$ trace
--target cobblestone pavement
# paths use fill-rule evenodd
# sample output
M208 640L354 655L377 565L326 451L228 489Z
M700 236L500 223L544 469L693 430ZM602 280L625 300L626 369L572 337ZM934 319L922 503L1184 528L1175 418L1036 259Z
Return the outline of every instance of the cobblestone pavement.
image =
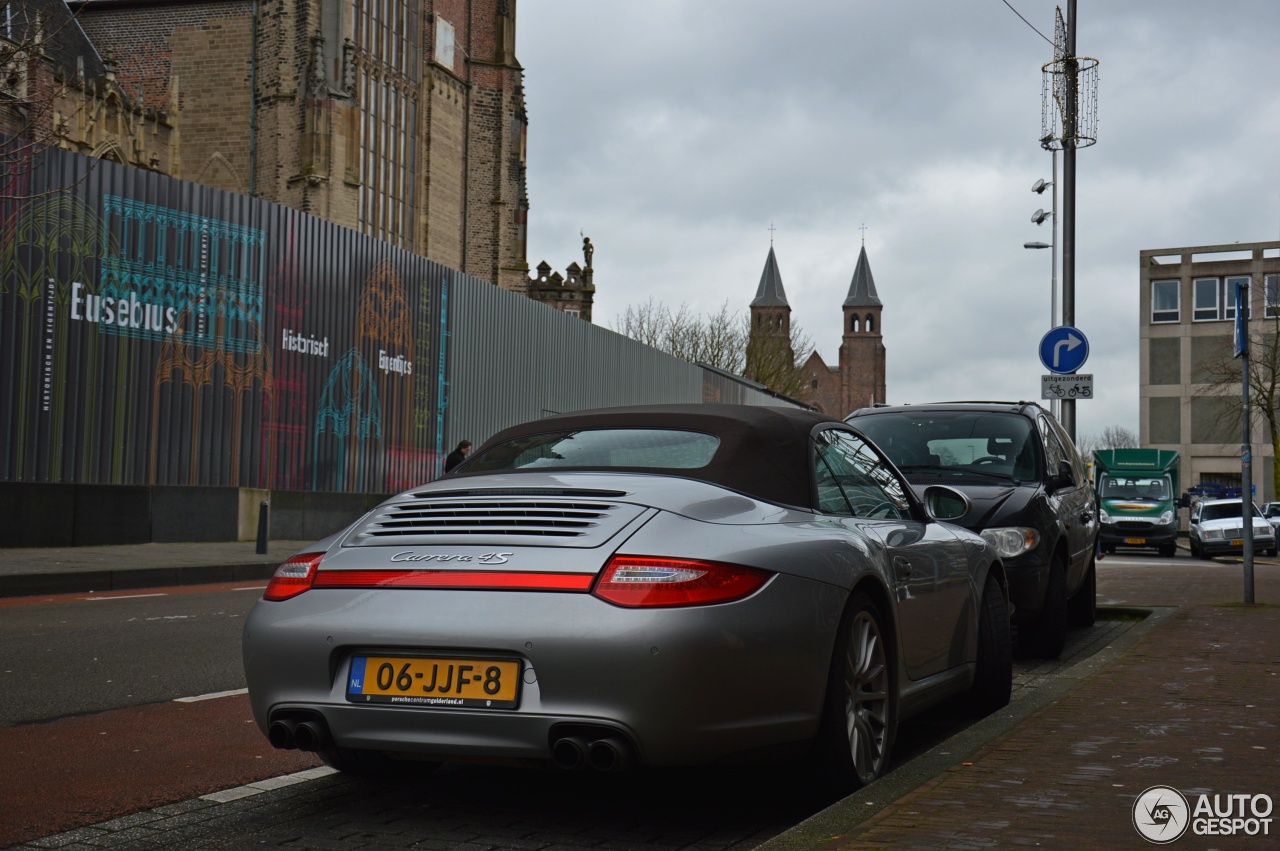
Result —
M443 851L572 851L591 848L618 851L739 851L760 846L833 802L826 793L791 767L742 768L731 771L639 772L607 775L450 766L433 776L412 782L381 783L349 778L321 768L146 811L26 843L17 848L222 849L265 847L348 850L410 847ZM1062 658L1051 663L1019 659L1015 666L1014 705L1035 696L1042 685L1108 646L1135 624L1134 619L1103 620L1090 629L1073 631ZM903 725L896 762L906 765L967 726L937 711Z
M989 728L975 741L944 745L956 757L938 773L900 785L893 774L764 844L763 849L964 849L1022 847L1097 849L1147 847L1135 823L1151 824L1150 814L1134 811L1141 792L1159 784L1178 789L1189 801L1170 823L1186 832L1173 847L1262 849L1280 847L1275 824L1256 821L1250 826L1257 835L1222 835L1222 823L1196 817L1200 796L1226 810L1226 795L1270 796L1258 809L1269 811L1280 791L1280 567L1266 563L1255 565L1255 605L1244 606L1240 563L1109 559L1098 569L1099 600L1130 606L1168 606L1088 660L1054 676L1065 680L1086 673L1065 690L1042 677L1021 704L1040 708L1003 727L999 712L972 728Z

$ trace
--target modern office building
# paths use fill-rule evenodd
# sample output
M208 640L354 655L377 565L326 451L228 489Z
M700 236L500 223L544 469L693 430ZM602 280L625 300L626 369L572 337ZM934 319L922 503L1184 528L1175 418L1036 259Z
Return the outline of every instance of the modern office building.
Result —
M1233 357L1236 316L1235 293L1237 284L1244 284L1248 295L1252 369L1255 381L1280 369L1276 340L1280 331L1280 241L1142 250L1140 254L1140 445L1178 450L1182 458L1182 489L1202 484L1242 486L1241 468L1243 375L1241 361ZM1256 390L1252 413L1252 481L1258 503L1276 499L1273 477L1275 460L1266 411L1258 408Z

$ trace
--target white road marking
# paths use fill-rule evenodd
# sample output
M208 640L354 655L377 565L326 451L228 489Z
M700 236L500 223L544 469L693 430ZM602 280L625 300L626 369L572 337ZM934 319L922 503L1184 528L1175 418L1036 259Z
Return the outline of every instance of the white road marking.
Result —
M174 699L174 702L180 702L189 703L232 696L247 694L247 687L242 689L232 690L206 694L195 696L191 696Z
M260 585L254 586L238 587L230 590L237 591L251 591L262 590L266 588L266 585Z
M83 598L83 601L118 600L125 599L131 599L151 597L168 596L166 593L152 593L148 594L125 595L115 596L99 596Z
M277 777L201 796L200 799L217 803L224 803L256 795L270 790L300 783L326 776L336 773L334 769L324 766L296 773Z

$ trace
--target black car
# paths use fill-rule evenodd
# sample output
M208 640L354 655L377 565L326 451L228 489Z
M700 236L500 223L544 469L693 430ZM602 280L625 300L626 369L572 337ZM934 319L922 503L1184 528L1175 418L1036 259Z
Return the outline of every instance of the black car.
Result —
M1071 439L1050 413L1034 402L951 402L922 405L884 406L860 409L847 418L895 463L917 492L930 485L945 484L966 494L973 503L970 512L957 523L981 534L996 549L1005 564L1015 623L1023 646L1035 655L1056 659L1063 649L1067 625L1092 625L1095 615L1095 550L1098 527L1095 496L1084 465Z

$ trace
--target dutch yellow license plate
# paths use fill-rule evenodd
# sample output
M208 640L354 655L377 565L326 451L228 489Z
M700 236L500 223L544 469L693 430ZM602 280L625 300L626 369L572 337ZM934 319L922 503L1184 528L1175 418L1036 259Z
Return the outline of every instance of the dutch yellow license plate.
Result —
M519 661L509 660L423 657L354 656L351 661L345 694L350 702L445 708L483 708L514 709L518 703L521 666Z
M1144 545L1146 542L1146 538L1136 537L1125 537L1125 543L1131 545Z
M1243 547L1243 539L1231 539L1231 546L1236 547Z

